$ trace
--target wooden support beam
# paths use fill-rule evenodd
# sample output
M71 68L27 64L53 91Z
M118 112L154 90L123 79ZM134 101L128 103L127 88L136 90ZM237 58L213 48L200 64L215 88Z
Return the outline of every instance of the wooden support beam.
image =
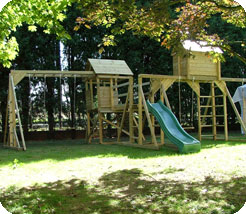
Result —
M129 136L130 136L130 132L127 131L123 129L122 130L120 126L119 128L119 126L104 118L101 119L104 121L112 126L113 126L118 129L121 129L121 133L122 132L128 135Z
M200 97L200 85L198 81L192 80L186 80L185 82L187 83L196 94L196 95Z
M140 88L139 88L142 99L142 101L144 108L146 116L149 126L151 132L152 142L157 148L158 146L154 130L152 123L152 121L150 117L150 114L148 110L147 104L144 97L144 93L142 87L139 85Z
M215 95L215 86L214 84L216 83L212 82L211 84L211 88L212 102L212 112L213 118L212 116L212 121L213 127L212 125L213 135L213 140L216 140L217 133L216 124L216 110Z
M127 111L128 104L129 100L128 102L129 92L126 98L126 101L123 112L121 121L120 125L120 129L119 129L117 141L119 142L120 141L121 133L123 129L124 122Z
M142 103L143 101L142 100L144 97L143 98L140 90L142 89L142 79L140 75L138 77L138 115L139 119L138 136L138 144L141 145L143 144L143 114L142 109L143 111Z
M161 79L161 83L164 87L164 89L166 92L169 88L170 87L174 84L173 83L178 79L163 79L162 81Z
M101 145L103 142L103 128L102 117L103 117L101 112L100 111L101 106L100 93L100 80L101 79L97 78L97 91L98 107L98 113L99 129L99 141Z
M225 87L227 96L231 104L236 115L238 120L244 131L246 134L246 127L242 120L240 115L234 103L230 93L227 87L225 82L223 82L223 83Z
M61 77L59 76L66 77L74 77L76 74L76 77L91 78L95 76L94 72L92 71L66 71L48 70L11 70L11 74L14 78L14 83L17 83L17 85L19 81L25 77L45 77L43 76L50 77Z
M227 111L227 100L226 102L227 90L228 90L225 82L223 81L215 81L215 83L222 93L223 101L224 118L224 135L225 141L228 141L228 126ZM217 97L219 97L218 95Z
M26 151L26 148L24 136L23 132L21 119L20 117L18 105L15 92L15 88L13 78L11 74L10 76L10 80L13 93L14 100L16 112L19 124L19 126L22 142L24 151L25 149ZM16 129L15 127L14 131Z
M128 93L129 93L128 97L129 96L128 102L129 108L128 106L129 114L129 127L130 139L130 143L134 143L134 138L133 134L134 136L133 123L133 78L132 76L129 80Z

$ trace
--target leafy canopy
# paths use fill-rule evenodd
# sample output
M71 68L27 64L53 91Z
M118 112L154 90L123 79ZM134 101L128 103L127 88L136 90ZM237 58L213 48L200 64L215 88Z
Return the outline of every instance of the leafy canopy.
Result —
M0 13L0 63L7 67L11 67L11 60L15 59L18 53L18 44L15 37L12 36L12 32L16 31L17 27L21 27L23 23L27 23L29 25L28 29L31 31L36 31L36 25L39 25L45 29L44 31L49 34L54 33L60 38L69 38L69 35L65 31L61 23L65 18L64 12L68 6L72 4L73 0L38 0L40 1L32 0L13 0L4 7Z
M219 14L223 20L240 28L245 28L246 24L246 19L245 12L239 4L231 0L179 0L175 1L169 0L41 0L37 1L33 0L11 0L3 9L0 14L0 63L7 67L11 67L11 60L15 59L18 53L18 45L16 39L11 33L24 23L29 25L28 29L31 31L36 31L36 25L39 25L45 29L44 32L49 34L54 33L61 39L65 39L70 38L62 26L62 21L67 17L63 14L73 2L77 2L83 16L76 19L78 25L73 29L78 30L82 25L89 29L91 25L102 25L109 29L111 33L106 35L102 41L102 45L107 46L114 44L115 35L119 35L129 31L139 35L144 35L155 39L168 48L173 48L173 51L180 49L180 42L186 39L197 40L204 40L208 42L208 45L218 46L231 54L236 56L246 63L245 58L231 49L229 42L221 38L216 34L208 34L208 20L214 15ZM241 41L242 47L245 41Z
M246 14L243 8L237 2L230 0L180 0L178 1L164 0L100 0L98 1L81 1L84 18L78 17L77 20L78 26L74 27L76 31L81 25L88 25L88 23L96 25L103 25L111 29L112 35L106 35L104 41L103 40L105 46L113 44L114 35L123 33L127 30L131 30L134 34L146 35L161 42L161 44L176 51L180 49L181 42L187 39L207 41L207 44L213 46L218 46L232 55L235 55L246 63L245 58L233 51L229 45L230 41L227 41L219 37L216 33L212 34L207 33L209 26L208 22L213 15L220 15L223 20L240 28L246 28ZM241 40L242 46L244 45L244 41Z

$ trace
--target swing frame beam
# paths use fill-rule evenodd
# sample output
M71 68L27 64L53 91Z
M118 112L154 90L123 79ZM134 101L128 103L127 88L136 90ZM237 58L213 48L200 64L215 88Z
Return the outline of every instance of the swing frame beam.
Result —
M21 121L17 99L15 91L15 87L26 77L41 77L45 78L70 77L82 78L84 79L93 77L94 73L91 71L65 71L45 70L11 70L9 77L8 98L6 116L6 121L4 135L4 147L13 149L22 150L26 150L25 140L23 131ZM17 133L17 122L19 126L19 130L21 138L21 143Z

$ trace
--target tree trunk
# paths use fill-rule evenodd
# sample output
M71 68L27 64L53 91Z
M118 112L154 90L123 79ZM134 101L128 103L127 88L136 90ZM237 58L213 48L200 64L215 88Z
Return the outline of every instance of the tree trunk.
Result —
M2 133L4 133L5 128L6 116L7 100L8 92L8 83L9 73L9 69L4 68L1 64L0 66L0 109L2 129Z

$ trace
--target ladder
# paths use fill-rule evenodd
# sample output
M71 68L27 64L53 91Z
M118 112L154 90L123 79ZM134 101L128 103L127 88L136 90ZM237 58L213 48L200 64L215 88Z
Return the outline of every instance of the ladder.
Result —
M202 140L202 137L212 137L214 141L219 139L218 138L217 128L223 128L224 130L224 140L228 140L227 121L227 111L226 94L220 94L216 93L218 87L217 86L215 82L212 82L211 85L210 94L208 95L200 95L198 98L201 104L199 109L200 113L198 115L200 123L200 131L199 140ZM202 129L205 128L209 128L213 129L211 134L202 135ZM223 124L218 124L218 118L223 118ZM204 104L203 100L207 100L206 104ZM219 115L218 110L221 110Z

